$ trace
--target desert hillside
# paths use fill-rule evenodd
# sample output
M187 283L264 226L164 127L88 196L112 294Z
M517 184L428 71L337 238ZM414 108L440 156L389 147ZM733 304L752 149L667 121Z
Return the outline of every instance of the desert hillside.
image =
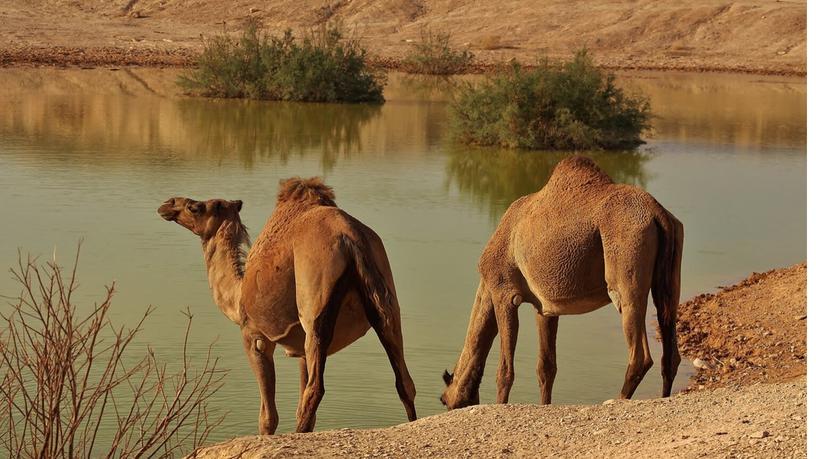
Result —
M606 1L590 0L577 4L573 1L403 0L283 0L272 2L264 0L8 0L0 3L0 33L5 38L0 45L0 63L88 64L185 65L201 46L201 38L224 31L237 31L248 18L257 17L271 32L290 28L300 32L330 20L339 20L379 57L387 61L398 60L425 29L451 32L455 44L469 47L481 63L490 64L514 58L531 63L544 54L560 58L583 46L594 52L599 63L612 68L635 68L736 71L767 73L805 74L806 65L806 2L802 0L769 2L751 1L681 0L670 2L658 0Z

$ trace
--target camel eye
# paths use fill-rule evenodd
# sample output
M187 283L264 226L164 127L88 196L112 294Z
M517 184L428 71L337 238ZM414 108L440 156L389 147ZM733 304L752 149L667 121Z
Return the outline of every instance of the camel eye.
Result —
M192 203L188 205L188 209L191 213L196 214L202 213L204 209L204 205L199 202L195 202L197 203Z

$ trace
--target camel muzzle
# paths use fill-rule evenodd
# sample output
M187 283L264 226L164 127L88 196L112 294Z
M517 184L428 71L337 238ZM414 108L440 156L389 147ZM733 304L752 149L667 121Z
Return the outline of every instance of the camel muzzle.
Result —
M157 211L161 218L167 221L175 221L178 215L178 211L172 208L168 208L164 205L159 207Z

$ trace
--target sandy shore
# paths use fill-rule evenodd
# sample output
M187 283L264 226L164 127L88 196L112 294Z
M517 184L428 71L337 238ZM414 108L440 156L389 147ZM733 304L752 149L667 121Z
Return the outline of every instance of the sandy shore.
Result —
M664 399L607 402L601 405L556 405L547 407L534 405L482 405L458 410L383 429L356 430L346 429L314 433L243 437L201 450L196 458L230 457L634 457L696 458L701 456L728 457L806 457L806 365L805 358L806 266L802 264L758 274L714 294L700 295L680 306L679 336L684 357L707 362L705 367L694 378L692 390Z
M620 402L590 406L485 405L457 410L384 429L362 430L345 429L307 434L243 437L199 451L196 458L351 457L618 457L652 457L695 458L703 456L720 457L806 457L806 394L804 377L793 382L755 385L741 390L727 389L682 394L666 399Z
M632 69L745 72L768 74L804 75L806 71L806 1L798 0L771 2L747 1L680 0L586 1L578 9L572 1L413 0L342 0L338 1L286 0L271 2L260 0L113 0L106 2L86 0L10 0L0 3L0 65L65 65L88 66L123 65L146 66L190 66L202 48L202 39L224 31L237 32L249 17L259 19L267 30L279 33L290 27L298 34L328 21L339 21L370 50L374 61L395 69L424 30L451 32L453 44L473 50L477 61L474 72L514 58L529 65L545 55L562 59L585 45L601 65L613 69Z

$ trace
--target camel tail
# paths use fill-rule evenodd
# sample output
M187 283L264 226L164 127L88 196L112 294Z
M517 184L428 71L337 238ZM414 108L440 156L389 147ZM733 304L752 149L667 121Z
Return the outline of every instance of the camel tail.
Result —
M662 364L663 386L662 396L666 397L671 394L671 388L681 359L677 345L676 327L677 313L679 303L681 279L681 265L683 242L683 224L669 212L659 205L659 210L655 218L659 229L659 246L652 284L652 297L657 310L658 319L663 349Z
M370 251L345 235L340 235L340 244L353 262L353 267L359 282L361 294L369 321L377 320L381 321L382 326L388 326L395 315L399 318L399 311L393 311L398 307L394 296L385 277L370 255Z

